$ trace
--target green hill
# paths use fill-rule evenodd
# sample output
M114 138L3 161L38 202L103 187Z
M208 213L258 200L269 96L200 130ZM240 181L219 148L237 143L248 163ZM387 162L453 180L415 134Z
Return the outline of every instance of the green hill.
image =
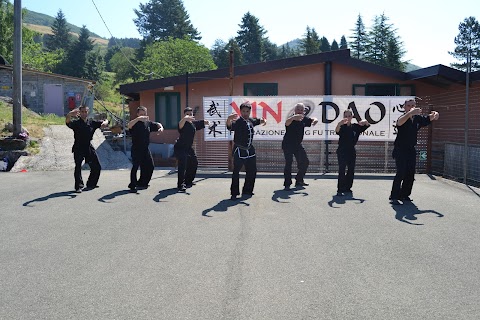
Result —
M23 18L23 22L27 24L51 27L56 18L49 16L45 14L39 13L25 9L25 13ZM69 27L71 32L78 34L80 33L80 31L81 27L79 27L67 22L68 26ZM96 34L89 29L90 32L93 37L102 38L97 34Z

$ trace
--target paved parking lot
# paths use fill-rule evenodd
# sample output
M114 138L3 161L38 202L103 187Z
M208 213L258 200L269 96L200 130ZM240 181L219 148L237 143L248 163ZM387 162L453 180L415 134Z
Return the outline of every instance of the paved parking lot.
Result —
M221 172L199 172L196 185L184 194L176 193L176 174L156 169L149 189L132 194L127 191L129 170L109 171L103 170L99 182L100 188L78 194L73 193L73 171L10 173L0 173L0 319L480 319L480 247L480 190L442 179L418 174L410 204L393 208L388 201L392 179L389 175L356 175L352 197L336 197L336 175L307 175L308 187L282 191L282 176L277 174L258 174L254 197L229 201L230 174Z

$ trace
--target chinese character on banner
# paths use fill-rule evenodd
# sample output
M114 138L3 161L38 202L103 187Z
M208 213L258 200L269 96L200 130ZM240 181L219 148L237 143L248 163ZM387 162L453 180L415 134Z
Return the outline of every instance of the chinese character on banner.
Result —
M232 135L226 127L226 120L232 109L231 105L231 97L215 97L213 98L205 97L203 101L204 119L209 121L210 125L207 130L204 130L204 135L205 141L213 140L217 141L226 140L231 140Z

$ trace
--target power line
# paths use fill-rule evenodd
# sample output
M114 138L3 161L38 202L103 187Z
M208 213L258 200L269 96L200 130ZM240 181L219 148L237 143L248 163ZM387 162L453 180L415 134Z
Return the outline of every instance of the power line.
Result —
M120 47L120 50L119 50L130 64L137 72L143 75L148 76L157 75L153 72L149 73L148 74L143 72L137 68L137 66L132 63L130 59L126 56L124 52L121 50L122 48L118 43L116 38L114 37L102 16L99 10L94 1L95 0L92 0L92 2L98 13L101 19L108 31L111 36L111 38L113 38L117 46Z

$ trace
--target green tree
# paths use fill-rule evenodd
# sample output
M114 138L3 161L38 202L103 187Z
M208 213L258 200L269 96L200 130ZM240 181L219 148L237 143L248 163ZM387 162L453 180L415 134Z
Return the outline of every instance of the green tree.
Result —
M355 26L356 27L352 30L354 34L350 37L351 41L350 40L350 45L352 52L354 58L361 59L365 55L368 37L366 31L361 15L359 13Z
M115 81L118 83L124 83L131 79L135 79L135 69L132 64L135 60L135 49L127 47L118 50L111 58L109 62L112 70L115 74Z
M279 58L281 59L293 57L298 56L300 55L299 51L292 48L291 47L289 43L286 43L284 46L283 44L279 51Z
M69 48L72 41L72 37L70 34L70 30L68 26L67 21L62 11L63 10L59 10L55 19L51 27L53 35L45 38L45 45L48 50L53 51L60 48L66 50Z
M263 61L268 61L275 60L279 58L279 53L278 46L270 41L268 38L264 38L263 41L263 50L264 48L263 57Z
M133 9L137 17L134 22L139 32L148 43L160 40L167 40L171 37L181 39L198 40L202 39L199 33L193 26L181 0L150 0L148 3L139 5L139 10Z
M178 39L170 38L169 40L153 43L146 46L145 57L141 62L139 68L143 75L138 76L142 79L148 79L147 74L153 73L153 77L159 78L162 77L168 77L182 75L187 72L192 73L216 69L213 59L208 49L194 41L187 39Z
M259 23L259 19L248 12L242 17L242 21L240 25L240 29L237 33L237 35L235 39L238 44L242 54L245 64L251 64L261 62L263 61L264 43L264 36L266 32L263 27Z
M339 46L335 39L332 41L331 47L331 51L338 50L339 50Z
M464 19L464 21L459 24L459 33L454 40L456 46L453 52L448 52L454 57L461 62L452 63L451 66L466 71L475 71L480 70L479 60L480 62L480 25L476 18L472 16ZM468 67L467 58L470 63L470 70Z
M380 65L400 70L403 70L404 64L401 59L405 53L403 45L392 24L388 23L389 18L384 13L379 16L375 16L373 25L368 34L368 38L364 60Z
M86 57L83 77L92 80L99 81L101 78L101 76L105 69L104 59L99 50L94 51L87 52Z
M114 55L120 51L121 47L116 45L115 46L109 47L106 52L104 57L105 63L105 67L106 71L111 72L112 72L111 60Z
M230 50L233 50L233 62L234 66L238 66L243 64L243 59L242 54L239 47L234 38L231 38L228 43L226 43L219 39L216 40L214 45L210 51L214 61L215 65L219 68L226 68L230 66Z
M0 55L10 63L14 62L13 61L13 39L14 13L14 9L12 4L7 0L0 0Z
M329 42L327 38L326 37L322 37L320 40L320 51L323 52L331 51L331 47Z
M57 71L59 73L76 77L86 77L86 69L87 55L93 48L93 41L89 39L90 33L84 24L80 31L79 38L75 40L73 44L70 48L67 53L66 59L62 63Z
M318 35L314 28L310 29L309 25L308 27L307 25L306 32L304 35L304 38L300 40L300 47L301 49L306 55L318 53L320 52L320 40Z
M345 37L345 36L342 35L340 43L340 49L347 49L348 47L347 41Z

